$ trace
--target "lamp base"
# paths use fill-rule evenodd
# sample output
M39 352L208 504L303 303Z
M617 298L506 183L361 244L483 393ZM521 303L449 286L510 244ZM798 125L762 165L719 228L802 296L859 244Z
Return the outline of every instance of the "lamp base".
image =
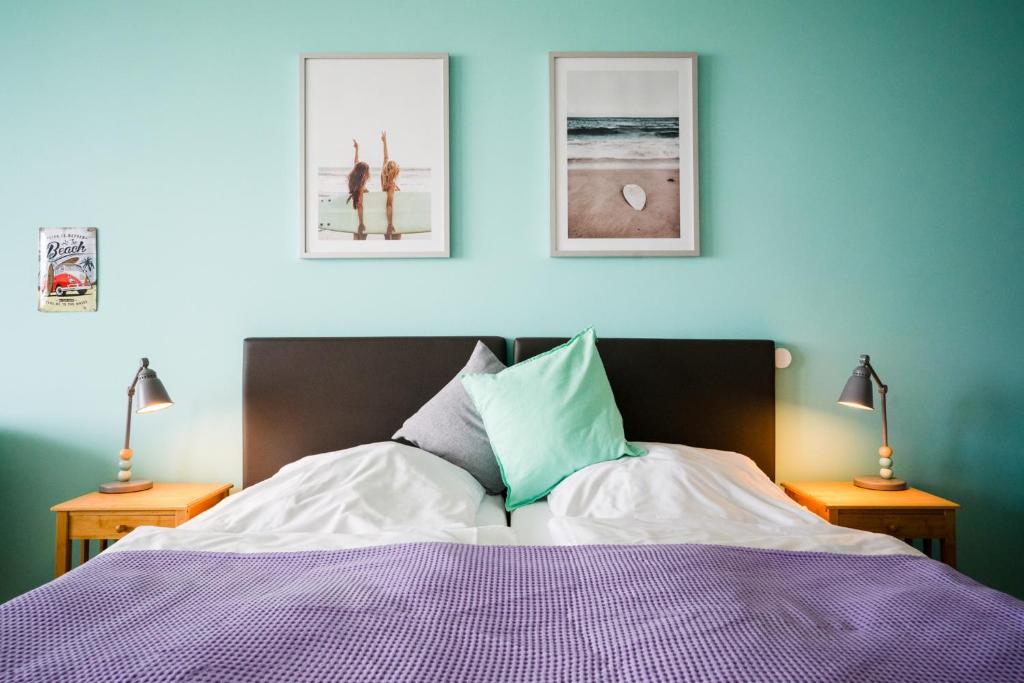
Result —
M853 482L857 487L874 490L891 491L905 490L908 486L905 480L895 478L885 479L879 476L874 475L872 476L862 476L853 478Z
M153 482L150 480L130 480L125 482L110 482L99 485L99 491L102 493L113 494L135 492L149 489L153 487Z

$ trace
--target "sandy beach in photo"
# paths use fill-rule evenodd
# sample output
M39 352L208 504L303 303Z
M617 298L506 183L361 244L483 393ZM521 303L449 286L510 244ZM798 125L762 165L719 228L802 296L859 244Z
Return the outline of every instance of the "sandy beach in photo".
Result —
M680 232L679 169L637 169L568 169L568 237L573 238L616 238L633 237L656 238L679 238ZM643 211L637 211L628 204L622 194L623 186L630 183L639 185L646 192L647 202Z

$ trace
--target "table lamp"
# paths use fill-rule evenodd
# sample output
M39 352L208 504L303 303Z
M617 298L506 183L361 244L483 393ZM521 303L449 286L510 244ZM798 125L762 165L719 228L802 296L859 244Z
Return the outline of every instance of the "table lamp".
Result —
M128 404L124 447L120 452L118 481L101 484L98 490L103 493L126 493L151 489L154 483L150 480L131 480L131 460L133 453L130 447L131 423L133 399L138 391L137 412L143 414L154 412L174 405L164 386L153 370L149 368L149 359L143 358L128 391Z
M870 362L869 355L861 355L857 366L848 380L838 400L839 404L864 410L873 410L873 396L872 379L878 386L878 390L881 400L882 444L878 451L880 468L879 476L863 476L854 478L853 483L860 488L890 491L907 489L907 482L893 477L892 462L892 449L888 443L886 401L888 387L880 379Z

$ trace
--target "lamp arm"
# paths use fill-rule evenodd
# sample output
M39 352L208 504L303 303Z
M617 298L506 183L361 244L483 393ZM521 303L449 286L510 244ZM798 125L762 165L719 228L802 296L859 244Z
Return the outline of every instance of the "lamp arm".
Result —
M879 392L881 400L881 413L882 435L882 443L883 447L888 447L887 410L886 402L887 390L888 389L887 385L881 384L879 386Z
M124 449L130 449L131 420L131 416L134 393L134 388L131 389L129 389L128 396L127 408L126 425L124 445Z
M889 385L884 382L877 372L874 372L874 366L872 366L870 357L863 355L859 359L871 375L871 379L879 386L879 394L882 398L882 447L889 447L889 420L886 414L886 394L889 393Z
M148 368L149 362L147 358L141 358L140 365L127 391L128 398L124 449L130 449L131 420L133 399L138 382L143 371Z
M877 384L881 402L881 411L882 437L883 447L888 447L887 412L887 407L886 402L888 387L881 379L873 367L868 356L862 356L862 362L869 372L873 380Z

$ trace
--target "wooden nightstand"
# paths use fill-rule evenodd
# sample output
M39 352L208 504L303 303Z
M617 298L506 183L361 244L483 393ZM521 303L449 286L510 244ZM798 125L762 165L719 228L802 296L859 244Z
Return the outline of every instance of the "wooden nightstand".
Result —
M956 538L955 515L959 504L914 488L898 491L881 491L859 488L849 481L839 482L783 482L781 486L790 497L830 523L845 527L892 535L909 543L916 539L923 539L923 551L931 558L933 539L939 539L940 560L952 567L956 567Z
M56 505L50 509L56 513L56 548L55 575L60 576L71 569L71 540L78 540L80 564L89 559L89 540L97 540L101 551L107 547L107 541L121 538L138 526L175 527L213 506L227 496L233 484L155 483L151 489L132 493L112 494L92 492Z

